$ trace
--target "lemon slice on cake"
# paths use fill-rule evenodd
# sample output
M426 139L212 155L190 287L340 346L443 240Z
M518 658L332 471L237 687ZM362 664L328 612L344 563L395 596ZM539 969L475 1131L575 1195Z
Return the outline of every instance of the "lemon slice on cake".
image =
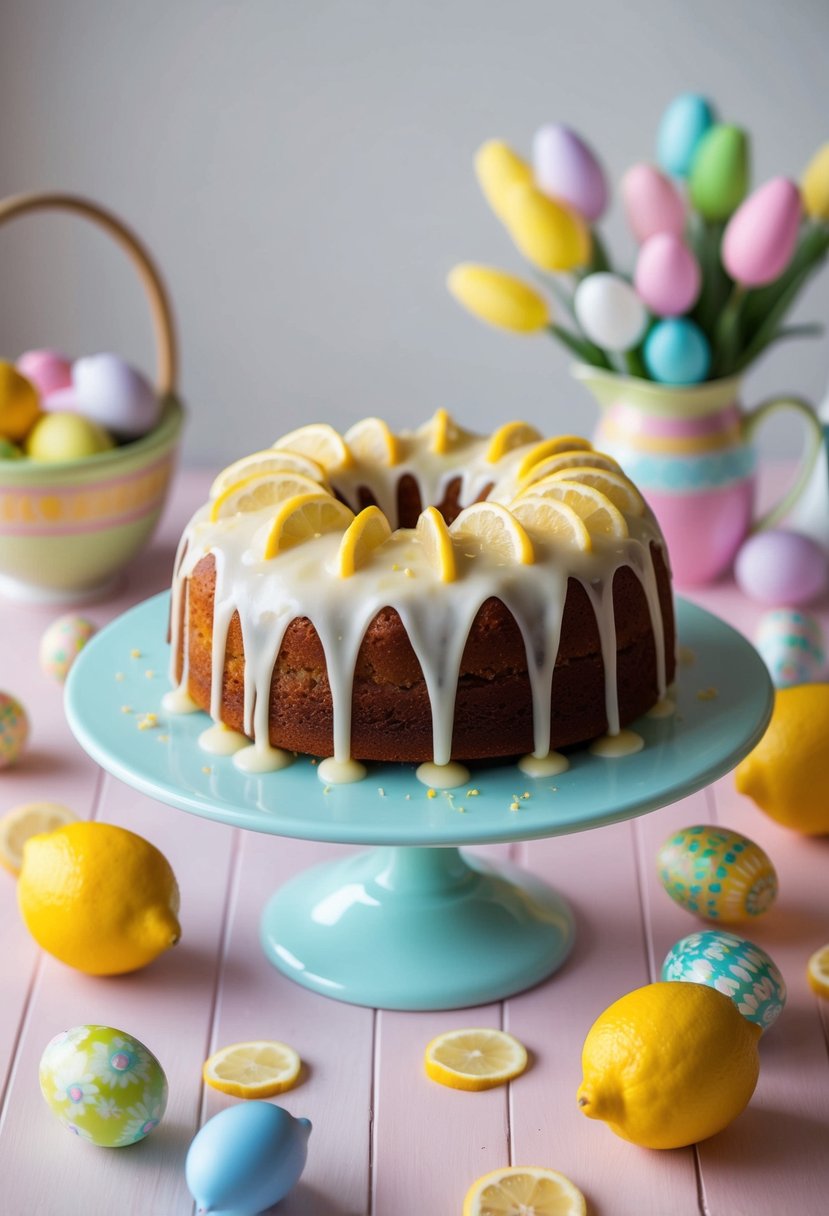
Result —
M377 506L371 505L362 510L350 524L344 533L337 556L337 572L340 577L346 578L351 576L368 561L372 553L391 537L391 528L385 515Z
M249 1099L264 1099L286 1091L294 1086L301 1072L301 1059L293 1048L281 1042L260 1040L234 1044L220 1049L208 1058L203 1067L203 1079L212 1088L235 1097Z
M216 478L211 487L209 495L210 499L215 499L233 485L253 475L269 473L273 474L286 472L304 475L316 483L325 484L326 479L325 470L314 460L297 452L279 451L272 449L266 449L240 459L225 468Z
M520 421L514 421L505 424L493 433L485 457L488 463L495 463L516 448L540 441L542 437L539 431L533 425Z
M446 455L468 435L444 408L438 408L428 422L418 430L417 434L427 436L430 451L438 455Z
M520 481L524 479L534 466L549 457L564 452L570 452L578 450L590 451L592 446L588 440L582 437L570 435L553 437L543 440L534 446L523 458L516 472L516 476Z
M572 508L586 526L591 538L604 537L615 539L624 539L629 535L627 524L621 512L605 494L592 486L553 476L533 486L531 498L559 501Z
M579 1189L561 1173L544 1167L512 1166L491 1171L477 1180L468 1191L464 1201L463 1216L586 1216L587 1211L585 1198Z
M419 517L415 532L416 538L420 543L432 568L443 582L455 581L457 574L454 550L450 533L441 514L434 506L429 506Z
M589 487L600 492L616 507L624 513L637 517L642 515L645 509L645 504L641 495L632 483L623 474L589 466L561 470L532 485L531 492L543 496L548 484L563 481Z
M320 494L323 488L312 479L300 473L282 472L278 473L262 472L247 477L224 490L212 503L210 516L211 522L229 518L237 514L253 512L276 505L292 497L303 494Z
M344 435L345 443L354 457L361 462L372 466L392 467L399 463L401 456L401 445L384 420L374 417L369 417L353 425Z
M528 1062L526 1048L515 1038L503 1030L488 1028L474 1028L449 1031L431 1040L425 1049L424 1066L429 1078L447 1087L471 1091L479 1091L503 1084L524 1072Z
M330 424L320 423L312 423L292 431L278 439L272 447L277 451L285 449L308 457L320 465L328 473L351 466L352 461L351 454L342 436Z
M621 473L621 468L611 456L588 449L577 449L559 452L547 457L533 466L523 479L522 490L526 489L534 483L562 470L586 466Z
M30 837L52 831L62 826L76 821L77 817L70 809L59 803L41 801L23 804L8 811L0 820L0 864L14 875L18 875L23 863L23 847Z
M509 510L496 503L484 501L472 504L460 512L449 529L451 535L476 552L487 553L501 558L506 562L517 564L531 564L535 560L532 543L524 528Z
M591 535L581 518L571 506L555 497L546 498L529 495L516 501L510 508L512 514L530 534L544 540L560 541L583 552L590 552L592 548Z
M263 556L266 560L326 533L346 530L354 519L354 513L332 495L319 493L315 494L302 494L292 497L281 504L266 537Z

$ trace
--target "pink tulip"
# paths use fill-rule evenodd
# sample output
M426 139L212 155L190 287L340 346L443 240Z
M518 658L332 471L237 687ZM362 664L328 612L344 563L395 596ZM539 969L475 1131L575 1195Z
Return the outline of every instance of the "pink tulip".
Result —
M634 284L637 292L653 314L660 317L676 317L688 312L697 300L701 285L701 271L695 256L676 235L669 233L657 233L649 238L641 247L635 269Z
M790 179L775 177L754 191L733 214L725 230L721 252L723 265L734 280L748 288L769 284L781 275L791 260L796 246L801 215L801 197L797 186Z
M607 186L603 169L594 153L576 132L561 124L549 124L537 130L533 142L533 164L537 188L549 197L566 203L590 223L598 220L606 209L608 198Z
M670 233L678 237L682 236L686 219L685 204L674 182L650 164L641 163L633 166L625 174L621 183L621 189L627 222L637 242L641 244L656 233Z

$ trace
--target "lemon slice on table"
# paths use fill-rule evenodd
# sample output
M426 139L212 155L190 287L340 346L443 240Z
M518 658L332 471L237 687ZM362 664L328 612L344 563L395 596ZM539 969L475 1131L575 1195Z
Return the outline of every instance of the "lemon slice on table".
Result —
M456 537L468 547L503 558L507 562L517 564L533 564L534 552L531 540L522 526L508 509L496 503L483 501L472 504L460 512L450 527L450 534Z
M329 494L320 493L295 495L281 503L266 539L263 556L266 560L326 533L346 530L354 519L354 514L349 508Z
M530 1213L534 1216L586 1216L587 1209L584 1196L570 1180L556 1171L541 1167L515 1166L494 1170L478 1179L468 1191L464 1201L463 1216L525 1216Z
M289 472L271 473L262 472L246 477L241 481L231 485L214 500L211 507L211 522L229 518L237 514L253 512L276 505L300 494L321 494L323 490L319 483L302 474Z
M559 501L572 508L583 521L591 537L605 537L624 540L629 534L627 524L623 515L604 493L594 487L554 476L534 485L532 498Z
M21 804L7 812L0 820L0 863L15 876L19 874L23 861L23 848L27 840L34 835L50 832L57 828L76 821L77 817L71 810L62 804L46 801Z
M578 450L590 451L592 446L588 440L582 437L569 435L553 437L541 441L527 453L521 462L515 475L521 480L539 463L549 457L564 452L570 452Z
M401 446L397 437L393 434L384 420L374 417L369 417L354 424L344 435L344 440L352 455L365 464L378 466L391 467L399 463L401 456Z
M546 458L532 467L522 481L522 492L534 483L564 469L569 469L585 466L621 473L621 468L612 457L589 449L578 449L560 452Z
M486 454L486 460L490 463L495 463L511 451L515 449L541 440L541 433L533 426L523 421L513 421L503 425L493 433Z
M282 1042L261 1040L234 1044L220 1049L210 1056L203 1066L203 1079L211 1087L225 1094L248 1099L263 1099L286 1091L295 1085L301 1070L301 1061L297 1051Z
M415 533L416 538L420 543L432 568L443 582L455 581L457 573L452 537L443 518L437 508L430 506L419 515Z
M337 557L337 571L340 577L346 578L352 576L356 570L365 564L373 552L391 537L391 528L385 514L374 504L362 510L350 524L344 533Z
M350 466L352 462L351 454L342 436L330 424L320 423L312 423L297 429L283 436L272 445L274 450L286 449L308 457L320 465L328 473Z
M560 540L576 549L586 552L592 551L592 543L590 533L581 518L571 506L555 497L539 497L530 495L516 501L510 508L511 513L530 534L545 540Z
M807 980L812 991L819 996L829 999L829 943L812 954L808 961L807 968Z
M531 492L543 496L545 487L551 482L566 481L597 490L621 511L636 517L641 516L645 509L644 500L634 485L623 474L589 466L578 468L562 470L543 479L532 486Z
M503 1084L521 1074L527 1067L528 1059L526 1050L516 1038L504 1031L490 1028L474 1028L450 1031L436 1037L427 1045L424 1058L425 1070L430 1079L451 1088L472 1091L480 1091Z
M209 495L210 499L215 499L233 485L253 475L268 473L294 473L304 475L316 483L325 484L326 479L325 470L315 460L296 452L267 449L246 456L228 466L218 474L211 487Z

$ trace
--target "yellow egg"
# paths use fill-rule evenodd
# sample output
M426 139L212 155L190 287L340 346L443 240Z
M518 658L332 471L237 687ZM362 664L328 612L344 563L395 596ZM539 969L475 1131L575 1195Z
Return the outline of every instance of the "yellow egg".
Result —
M16 442L24 439L31 429L39 414L39 397L34 385L10 363L0 360L0 436Z
M105 451L114 446L114 441L102 427L81 415L68 412L45 413L35 425L26 441L26 452L32 459L48 462L63 462L79 459Z
M776 871L767 854L753 841L730 830L710 825L695 825L676 832L662 845L657 854L659 877L667 893L685 909L701 918L728 923L739 923L751 920L765 913L776 899L778 887Z

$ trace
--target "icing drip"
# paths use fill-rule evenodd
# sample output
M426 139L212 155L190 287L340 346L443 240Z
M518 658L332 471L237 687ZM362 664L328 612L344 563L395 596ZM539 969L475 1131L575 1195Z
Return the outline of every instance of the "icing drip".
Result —
M199 707L186 690L186 688L179 685L163 695L161 703L163 709L168 713L183 715L198 711Z
M646 713L646 717L653 719L663 719L672 716L676 710L676 703L669 697L664 697Z
M566 771L570 767L568 758L559 752L553 751L544 756L526 755L518 761L517 767L526 775L533 778L549 777L558 775Z
M356 760L348 759L344 761L338 761L333 756L321 761L317 767L318 776L322 781L332 784L348 784L363 780L367 774L367 768Z
M233 765L241 771L252 774L276 771L286 767L293 762L293 756L290 752L268 745L254 744L241 747L233 756Z
M434 789L451 789L468 783L471 775L466 767L456 762L441 763L425 762L418 766L415 777L423 784Z
M198 742L201 749L213 755L222 756L229 756L240 750L249 746L249 741L246 736L227 727L219 721L200 734Z
M644 741L642 737L632 730L624 729L613 735L608 734L594 741L589 748L591 754L605 758L619 758L636 753L644 748Z

